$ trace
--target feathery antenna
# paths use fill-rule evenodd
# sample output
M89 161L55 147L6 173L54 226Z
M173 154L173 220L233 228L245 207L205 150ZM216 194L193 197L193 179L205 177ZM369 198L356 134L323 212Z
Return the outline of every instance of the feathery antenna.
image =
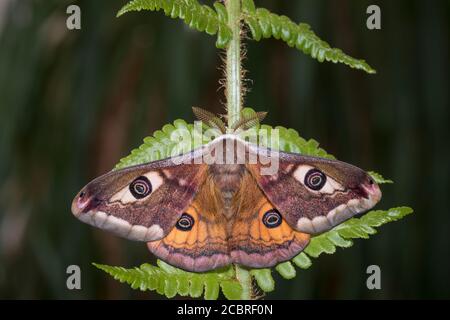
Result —
M210 127L211 127L215 128L219 130L223 133L226 133L226 126L224 122L217 116L213 113L198 107L192 107L193 112L197 119L203 122Z

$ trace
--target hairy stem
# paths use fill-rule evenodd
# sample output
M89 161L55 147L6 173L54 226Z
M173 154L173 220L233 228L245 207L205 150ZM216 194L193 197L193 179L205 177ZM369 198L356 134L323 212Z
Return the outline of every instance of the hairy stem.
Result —
M228 127L230 128L233 124L239 120L240 112L242 109L242 98L243 94L241 62L241 0L225 0L225 4L228 16L228 25L232 31L232 38L226 51L226 85L225 90L227 105ZM241 299L246 300L252 299L252 282L250 273L245 269L235 264L236 277L243 289Z
M226 86L225 90L227 105L228 127L231 127L232 124L239 120L240 111L242 110L242 94L243 90L242 83L241 58L241 14L241 0L226 0L225 3L228 15L228 25L232 31L232 38L228 46L226 53Z

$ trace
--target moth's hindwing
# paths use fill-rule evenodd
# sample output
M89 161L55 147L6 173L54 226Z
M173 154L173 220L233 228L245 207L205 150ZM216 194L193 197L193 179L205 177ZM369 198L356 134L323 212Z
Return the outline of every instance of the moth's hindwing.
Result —
M177 267L190 271L201 272L219 268L230 264L231 260L228 251L228 241L227 222L225 217L222 213L223 205L212 180L208 177L198 192L194 200L181 216L175 225L166 237L160 240L147 243L149 250L161 259Z
M295 230L288 224L280 213L272 204L262 192L250 174L246 174L243 178L241 189L235 204L239 209L233 221L229 241L230 254L233 262L242 265L255 268L262 268L271 267L281 262L289 260L294 257L306 247L310 239L310 235Z
M248 172L243 176L240 191L236 193L233 202L235 214L227 218L223 213L223 203L213 180L207 178L205 183L200 189L192 204L180 218L177 223L166 237L160 240L148 242L148 248L159 258L175 266L189 271L202 272L226 266L233 263L255 268L271 267L281 262L291 259L304 249L309 242L310 235L299 232L290 227L261 191L252 176Z

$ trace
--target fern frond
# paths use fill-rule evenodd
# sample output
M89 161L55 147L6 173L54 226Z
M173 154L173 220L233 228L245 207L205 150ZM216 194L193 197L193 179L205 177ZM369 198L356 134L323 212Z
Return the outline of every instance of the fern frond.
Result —
M121 159L114 169L119 169L138 164L141 164L165 158L182 153L187 152L209 142L208 138L192 124L187 124L183 119L178 119L172 124L167 124L160 130L155 131L153 135L145 138L142 145L135 149L127 156ZM182 137L188 137L191 139L179 141L177 132L181 132L188 133Z
M205 273L194 273L181 270L158 260L158 267L148 264L144 264L137 268L128 269L121 267L93 264L98 268L109 274L121 282L126 282L134 289L138 289L142 291L153 290L160 294L170 298L176 295L187 296L197 298L203 295L205 299L218 299L220 288L227 299L240 299L248 296L250 292L245 292L236 276L232 266L223 271L213 271ZM317 258L324 253L331 254L335 253L338 247L347 248L353 245L353 239L361 238L366 239L377 232L375 228L389 222L396 221L412 213L413 209L406 207L397 207L386 211L380 210L372 211L360 218L353 218L323 234L312 238L310 243L305 250L290 261L276 265L275 269L284 279L291 279L295 277L297 272L293 264L302 269L307 269L312 265L311 258ZM272 292L275 288L275 282L272 276L272 269L251 269L249 273L257 283L260 289L265 292ZM246 272L244 268L241 272Z
M149 264L143 264L139 267L128 269L121 267L111 266L93 263L95 267L106 272L121 282L129 284L131 288L143 291L151 290L172 299L175 295L188 296L194 298L203 297L208 300L214 300L218 298L221 290L227 299L241 299L242 289L240 284L236 279L232 266L225 270L200 274L188 272L173 267L167 264L162 261L158 260L158 266L154 266Z
M262 38L268 38L273 37L276 39L280 39L287 43L290 47L294 47L306 54L319 61L319 62L328 61L335 63L342 63L347 65L352 68L363 70L368 73L376 73L376 71L363 60L353 58L343 52L337 48L331 48L329 44L322 40L313 32L308 24L304 23L295 23L286 16L275 14L264 8L256 8L253 0L243 0L242 4L243 20L249 28L253 39L258 41Z
M254 280L264 292L274 291L275 282L272 276L272 269L258 269L250 270L240 267L230 267L225 270L213 271L201 274L188 272L178 269L158 260L158 266L144 264L138 268L129 269L100 265L95 265L120 281L128 283L132 288L143 290L153 290L168 297L172 297L177 294L194 297L200 297L203 293L205 298L216 299L221 289L227 299L251 298L251 286ZM412 213L412 209L408 207L397 207L386 210L379 210L371 211L360 218L353 218L318 236L313 237L305 250L291 260L278 265L274 268L283 278L290 279L295 277L297 272L294 265L302 269L308 269L312 264L312 258L316 258L325 253L330 254L335 253L337 247L346 248L353 246L353 240L359 238L366 239L376 233L376 228L386 223L396 221ZM171 154L176 146L180 144L178 140L174 140L176 130L185 130L191 137L189 143L192 149L208 142L194 137L200 134L192 124L188 124L183 120L177 120L172 124L165 125L162 129L155 132L153 136L144 139L144 143L119 162L116 169L161 159ZM261 146L272 147L278 147L280 150L327 158L335 158L319 147L319 143L313 139L307 140L299 136L297 131L278 126L274 128L267 125L262 125L256 129L262 131L278 130L279 140L279 146L272 145L270 140L260 140ZM371 176L379 183L391 183L391 180L384 179L381 175L370 171ZM253 110L247 107L243 111L246 118L257 113Z
M206 5L201 4L195 0L132 0L119 10L117 17L131 11L139 11L143 10L158 11L163 10L165 15L174 19L179 18L183 20L190 28L213 35L217 34L218 36L216 43L216 47L221 48L225 48L231 39L232 35L231 31L227 24L228 19L225 7L219 2L214 3L214 9Z
M385 179L381 174L371 171L367 172L369 173L376 183L381 184L390 184L394 183L393 181L389 179Z
M339 225L327 232L313 238L307 247L304 252L310 256L316 258L323 253L333 254L337 247L347 248L353 245L352 239L362 238L367 239L378 231L374 228L390 222L396 221L412 213L412 209L408 207L396 207L385 211L381 210L371 211L360 218L353 218Z
M288 279L295 277L296 271L293 265L294 264L300 268L305 269L309 268L312 264L311 258L317 258L324 253L331 254L335 253L337 247L346 248L353 246L353 239L361 238L366 239L377 232L375 228L389 222L396 221L412 213L412 209L408 207L397 207L385 211L381 210L372 211L359 218L353 218L337 226L331 230L318 236L312 238L305 250L290 261L282 263L276 266L276 270L283 278ZM268 292L274 290L274 280L271 274L271 269L259 269L250 271L261 288Z

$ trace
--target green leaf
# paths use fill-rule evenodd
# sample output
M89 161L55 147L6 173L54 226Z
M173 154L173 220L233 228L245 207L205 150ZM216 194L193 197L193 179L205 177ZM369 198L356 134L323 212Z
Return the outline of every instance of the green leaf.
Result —
M204 296L206 300L215 300L218 298L219 294L219 283L212 275L208 275L205 279L205 292Z
M256 9L255 5L253 1L254 0L242 0L242 11L245 12L255 13Z
M221 288L224 295L228 300L240 300L242 296L243 292L242 286L236 281L232 280L225 280L220 283Z
M310 243L306 248L304 251L306 253L310 256L316 258L322 253L324 252L330 254L334 253L336 248L326 235L328 234L326 232L325 234L313 238Z
M208 34L213 35L217 34L218 36L216 43L216 47L224 49L232 38L232 33L227 24L228 20L225 8L221 3L217 2L213 3L214 9L206 5L201 4L196 0L133 0L120 9L117 15L118 17L128 12L145 10L154 11L163 11L165 15L174 19L177 18L182 19L189 27Z
M376 183L381 184L390 184L395 183L392 180L386 179L380 174L372 171L367 172L369 173Z
M333 245L346 248L350 247L354 244L353 243L351 240L347 240L341 237L341 235L336 231L332 230L328 232L328 238L331 242Z
M188 272L174 267L158 259L157 266L143 264L138 268L124 269L126 268L94 264L98 268L106 272L121 282L127 282L132 288L144 291L153 290L167 297L178 295L197 298L203 295L205 299L217 299L221 290L227 299L249 299L253 297L252 284L252 278L264 292L274 291L275 283L271 273L271 269L258 269L250 270L237 266L231 266L225 269L201 273ZM291 260L300 269L308 269L312 264L311 258L316 258L324 253L333 254L338 247L345 248L352 246L354 238L367 238L376 233L376 228L386 223L398 220L412 213L412 209L408 207L399 207L386 210L374 210L359 218L353 218L318 236L313 237L304 251ZM201 133L206 128L186 123L184 120L177 120L172 124L166 125L151 136L144 139L144 143L132 151L129 156L121 159L116 169L158 160L171 155L189 151L208 142L208 138L202 137ZM319 147L319 143L312 139L307 140L301 137L297 131L279 126L274 128L267 125L259 125L249 130L256 130L260 144L264 146L297 153L334 159L334 157ZM290 279L296 276L296 270L292 263L288 261L278 265L274 268L286 279ZM369 172L377 183L385 183L391 181L384 179L380 174ZM251 117L257 113L252 108L246 108L241 112L245 116ZM188 136L181 143L177 134L180 129Z
M307 254L312 257L316 258L323 253L327 253L330 254L335 252L337 247L342 247L346 248L352 245L351 239L362 238L369 238L369 236L376 233L375 227L378 227L386 223L399 220L414 211L408 207L398 207L387 210L381 210L371 211L360 218L353 218L337 226L331 230L318 236L312 238L310 243L304 251Z
M274 290L275 286L275 282L271 274L271 269L266 268L268 269L255 269L250 271L250 274L253 276L257 283L260 288L265 292L270 292Z
M292 260L298 267L304 269L308 269L312 264L311 259L303 252L302 252L299 254L293 259Z
M201 297L202 293L203 295L203 290L204 286L203 279L200 277L192 277L194 278L190 279L190 286L189 295L194 298Z
M285 262L278 264L275 268L280 274L283 278L287 279L291 279L295 277L296 275L296 271L294 267L291 263L292 262L286 261L288 262Z
M155 290L159 293L171 298L178 294L182 296L200 297L204 293L204 299L217 299L221 287L225 296L230 299L237 299L241 297L242 288L239 282L237 281L232 267L218 271L203 273L192 273L173 267L162 261L158 260L158 266L153 266L149 264L143 264L138 268L127 269L122 267L111 266L93 263L94 266L112 276L117 280L128 283L134 289L138 289L142 291L151 290Z
M172 124L165 125L162 130L157 130L152 136L144 138L144 143L136 149L132 150L130 154L119 161L114 170L158 160L171 155L175 155L187 152L197 147L210 141L207 137L201 135L203 127L195 127L191 124L187 124L184 120L178 119ZM275 132L271 126L261 124L259 132L259 143L263 146L274 148L285 151L293 152L308 155L334 159L334 156L325 152L314 139L306 140L299 136L297 131L279 126L277 126ZM256 113L252 108L243 108L242 115L250 117ZM274 137L279 137L279 145L276 145L270 137L271 133L278 133ZM177 135L175 129L180 129L183 133L183 139L180 144L179 134ZM268 133L269 137L263 133Z
M268 38L273 37L281 40L287 43L290 47L294 47L320 62L326 61L345 64L352 68L363 70L368 73L376 73L376 71L363 60L353 58L336 48L332 48L329 44L322 40L313 32L308 24L304 23L297 24L287 17L278 15L263 8L255 8L253 0L245 0L242 5L243 19L249 28L253 39L258 41L262 38Z
M240 299L247 300L251 299L252 293L252 278L250 272L245 268L238 265L235 265L235 270L236 278L239 282L242 287L242 290Z

